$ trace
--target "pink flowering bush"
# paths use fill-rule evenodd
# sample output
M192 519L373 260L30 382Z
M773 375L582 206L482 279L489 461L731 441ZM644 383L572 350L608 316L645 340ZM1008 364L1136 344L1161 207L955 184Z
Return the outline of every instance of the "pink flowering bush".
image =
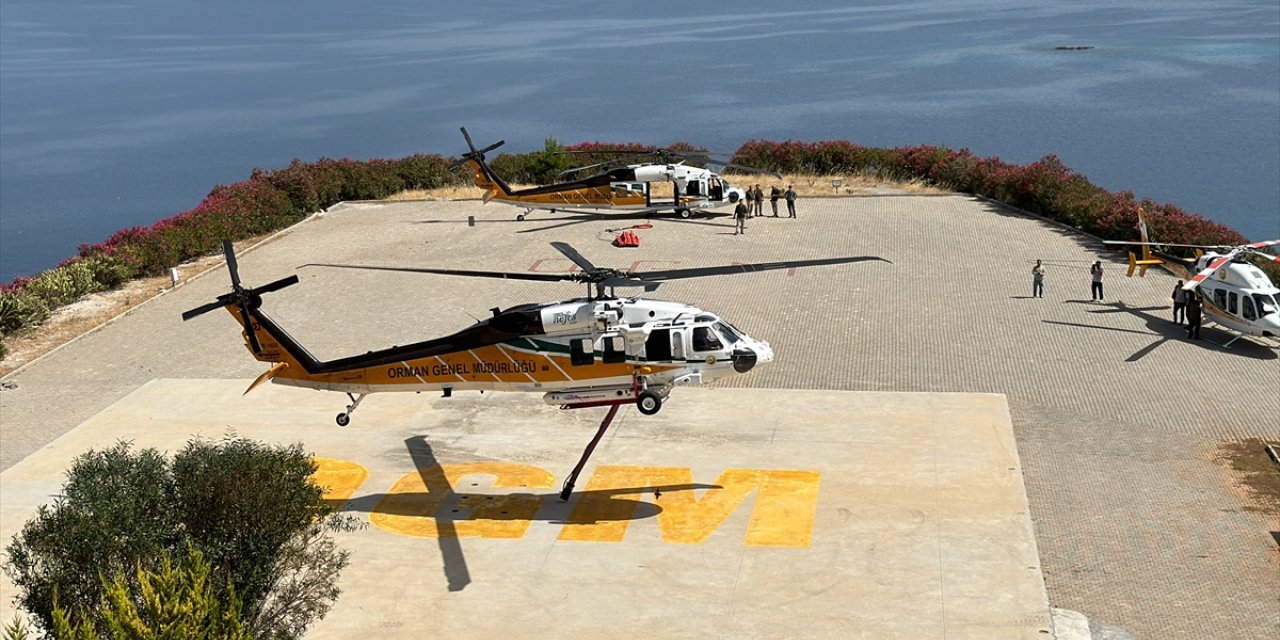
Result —
M19 277L0 287L0 335L32 328L48 318L50 310L73 301L87 293L115 287L133 277L162 274L168 268L196 257L220 251L222 239L237 240L276 231L299 221L307 215L343 200L380 199L405 189L428 188L463 183L464 177L448 170L449 160L439 155L416 155L394 160L353 161L324 159L308 164L295 159L286 169L255 170L247 181L217 186L195 208L149 225L122 229L101 243L80 245L79 255L33 278Z

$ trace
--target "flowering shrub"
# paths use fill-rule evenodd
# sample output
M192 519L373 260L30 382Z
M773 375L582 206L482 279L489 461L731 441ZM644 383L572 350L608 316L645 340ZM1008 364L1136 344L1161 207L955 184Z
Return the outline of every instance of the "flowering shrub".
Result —
M416 155L394 160L365 161L321 159L310 164L295 159L286 169L254 170L248 180L230 185L217 185L197 207L147 226L122 229L101 243L80 245L79 255L33 278L18 277L8 285L0 285L0 332L7 334L37 325L48 318L50 309L72 302L84 294L116 287L132 277L161 274L168 268L195 257L220 251L222 239L237 240L274 231L298 222L308 214L345 200L380 199L405 189L426 189L464 182L464 177L448 170L448 160L439 155Z

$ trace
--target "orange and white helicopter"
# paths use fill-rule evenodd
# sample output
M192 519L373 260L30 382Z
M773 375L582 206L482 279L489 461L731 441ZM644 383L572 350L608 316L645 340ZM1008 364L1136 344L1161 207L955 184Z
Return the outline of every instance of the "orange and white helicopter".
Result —
M368 393L440 390L448 398L455 390L543 392L545 402L566 408L609 407L609 412L562 494L567 497L572 482L621 404L635 404L642 414L656 414L674 387L703 384L748 372L775 357L769 344L752 337L712 312L687 304L613 295L614 287L641 287L647 292L670 280L761 271L888 260L873 256L845 257L639 272L597 267L566 243L551 243L582 270L566 274L499 272L365 265L315 264L303 267L332 267L539 281L573 281L587 284L588 297L491 309L493 315L451 335L328 361L319 361L261 309L263 295L298 283L296 274L253 289L242 286L231 242L223 242L233 290L208 303L181 314L184 321L222 307L241 323L246 346L256 359L272 365L250 384L245 394L267 380L277 384L346 393L351 402L335 421L343 427Z
M1206 319L1239 333L1222 346L1227 347L1245 335L1272 337L1280 336L1280 291L1259 268L1245 259L1250 253L1280 263L1279 257L1258 250L1265 247L1280 245L1280 239L1231 247L1220 246L1154 243L1150 241L1144 215L1139 211L1139 229L1141 241L1104 241L1110 245L1137 245L1141 247L1141 259L1131 248L1127 275L1131 278L1136 270L1142 278L1149 266L1161 266L1185 281L1183 289L1189 292L1198 291ZM1164 252L1160 247L1190 248L1195 250L1196 258L1184 258Z
M691 217L695 211L732 205L745 197L745 190L731 185L727 179L709 169L684 164L690 158L709 159L707 155L658 149L651 154L656 158L678 158L677 162L637 164L615 167L582 179L518 190L513 190L485 161L485 154L503 145L505 141L501 140L482 149L476 149L467 130L462 128L462 133L470 149L454 165L468 164L472 170L475 185L484 189L483 202L495 201L525 208L516 218L521 221L534 210L561 211L579 211L593 213L648 213L671 210L684 219ZM672 200L655 200L651 190L651 183L671 182L673 186ZM718 163L741 172L769 174L781 178L778 174L725 161Z

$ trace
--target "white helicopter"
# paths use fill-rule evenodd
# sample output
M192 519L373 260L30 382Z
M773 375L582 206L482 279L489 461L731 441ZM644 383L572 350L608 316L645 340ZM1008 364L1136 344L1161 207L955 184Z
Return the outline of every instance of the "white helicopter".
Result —
M493 308L491 317L446 336L327 361L319 361L262 310L262 295L298 283L296 274L253 289L241 285L231 242L223 242L233 290L209 303L181 314L184 321L222 307L241 324L246 347L256 359L272 365L250 384L245 394L267 380L276 384L346 393L351 402L335 421L345 428L362 400L369 393L439 391L447 398L456 390L543 392L545 402L566 408L609 407L609 411L562 494L566 498L580 469L621 405L634 404L643 415L658 413L674 386L705 384L745 373L774 359L770 344L753 338L712 312L687 304L613 295L614 287L641 287L648 293L670 280L794 268L888 260L873 255L637 272L597 267L566 243L551 244L581 269L569 274L498 272L368 265L313 264L302 267L330 267L538 281L574 281L587 284L587 298Z
M1161 266L1185 281L1183 289L1191 293L1198 289L1206 319L1239 334L1224 344L1224 349L1245 335L1268 337L1280 337L1280 291L1259 268L1245 259L1249 253L1280 263L1280 257L1258 251L1264 247L1280 245L1280 239L1231 247L1200 245L1152 243L1149 239L1145 219L1139 210L1140 242L1126 241L1104 241L1110 245L1140 245L1143 257L1139 257L1130 249L1128 274L1131 278L1136 269L1142 278L1150 265ZM1182 258L1151 247L1174 247L1195 249L1197 258Z
M734 204L745 197L745 190L731 185L724 177L708 169L684 164L691 159L709 160L709 154L656 149L649 153L655 160L674 158L676 162L655 162L614 167L581 179L514 191L486 162L484 154L503 145L505 141L501 140L483 149L476 149L466 129L461 128L470 150L453 165L470 164L475 185L485 189L484 202L496 201L525 208L516 218L521 221L534 210L560 211L647 213L671 210L683 218L690 218L695 210L716 208ZM651 191L651 183L673 183L672 200L656 200ZM772 175L780 179L780 174L724 161L716 163L739 171ZM580 171L608 164L601 163L572 170ZM623 150L619 153L637 153Z

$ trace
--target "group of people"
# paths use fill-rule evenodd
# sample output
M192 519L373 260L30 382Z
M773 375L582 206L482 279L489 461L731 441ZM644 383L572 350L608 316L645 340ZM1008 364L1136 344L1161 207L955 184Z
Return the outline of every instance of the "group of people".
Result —
M763 205L765 196L760 184L745 188L745 195L736 205L734 213L736 224L734 235L745 234L746 230L746 220L751 217L764 217ZM769 198L772 210L772 217L779 217L778 204L780 200L785 200L788 212L788 218L797 218L795 204L797 196L792 184L784 192L776 186L771 187Z
M1091 278L1091 295L1093 301L1103 301L1103 268L1100 261L1096 261L1090 268ZM1035 266L1032 268L1033 284L1032 297L1043 298L1045 276L1046 272L1041 260L1036 260Z
M1202 318L1202 311L1198 294L1194 291L1187 291L1183 289L1184 284L1183 280L1178 280L1171 297L1173 302L1173 321L1180 326L1185 320L1188 338L1198 340ZM1093 301L1103 301L1103 268L1100 261L1096 261L1090 266L1091 282L1091 295ZM1036 265L1032 268L1033 284L1032 297L1043 298L1045 276L1046 272L1041 260L1036 260Z

